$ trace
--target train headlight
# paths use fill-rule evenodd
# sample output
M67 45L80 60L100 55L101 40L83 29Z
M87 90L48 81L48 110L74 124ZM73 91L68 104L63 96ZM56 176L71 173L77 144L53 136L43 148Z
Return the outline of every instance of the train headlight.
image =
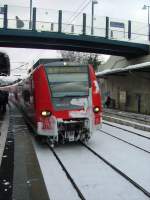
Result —
M96 107L94 107L93 111L95 112L93 113L97 113L101 110L100 109L97 105Z
M51 115L51 112L46 110L45 110L41 112L41 114L43 117L47 117Z

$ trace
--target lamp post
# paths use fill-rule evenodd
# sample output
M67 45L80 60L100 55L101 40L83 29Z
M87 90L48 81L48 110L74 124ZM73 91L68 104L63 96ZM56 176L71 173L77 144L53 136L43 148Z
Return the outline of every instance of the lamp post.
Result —
M96 1L98 0L92 0L92 12L91 25L91 35L95 34L94 33L94 5L99 3Z
M150 20L149 16L150 6L148 5L144 5L143 8L145 11L147 8L148 12L148 37L150 41Z
M32 0L30 0L30 15L29 28L30 30L32 27Z

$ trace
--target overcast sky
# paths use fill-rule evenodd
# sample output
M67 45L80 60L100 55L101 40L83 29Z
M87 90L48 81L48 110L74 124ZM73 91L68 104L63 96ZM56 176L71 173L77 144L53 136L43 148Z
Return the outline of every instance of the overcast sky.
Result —
M150 5L150 0L97 0L98 2L99 3L95 5L95 15L97 20L99 18L96 16L108 16L112 18L123 19L128 19L136 21L140 21L144 23L147 23L147 10L143 10L142 8L144 4L149 5ZM81 8L85 7L85 8L82 12L88 13L90 17L91 15L91 2L88 0L32 0L33 4L33 6L40 8L47 9L63 10L75 12L78 10L78 12L82 10ZM42 56L43 57L55 57L59 56L57 52L56 51L44 50L19 49L9 48L10 49L4 48L0 48L0 51L5 51L10 57L12 69L22 64L22 62L30 62L30 63L38 57ZM10 6L13 5L28 7L29 7L30 0L2 0L0 5L2 5L6 4Z
M98 3L95 7L95 14L101 16L108 16L118 18L129 19L134 20L143 21L147 20L147 13L144 9L143 11L142 8L144 4L149 5L150 1L148 0L96 0L98 1ZM77 1L71 0L32 0L33 4L33 6L40 8L53 9L60 10L58 9L72 11L76 11L77 8L81 8L82 5L86 4L90 1L88 0L75 0ZM0 2L2 3L0 4L17 5L22 6L29 7L30 0L4 0ZM84 12L91 13L91 3L89 3L85 9Z

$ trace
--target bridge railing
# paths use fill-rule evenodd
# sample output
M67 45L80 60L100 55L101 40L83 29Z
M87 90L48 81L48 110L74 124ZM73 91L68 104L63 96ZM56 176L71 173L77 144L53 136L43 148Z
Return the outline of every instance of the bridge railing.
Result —
M111 40L128 41L142 43L149 43L150 39L150 29L148 25L143 23L127 20L116 19L107 17L103 17L95 16L93 20L93 27L91 24L91 15L80 13L76 13L65 11L59 10L59 11L48 9L33 8L32 13L30 13L30 9L26 7L9 6L5 5L1 8L4 8L4 12L0 14L0 29L13 29L28 30L37 31L56 32L75 35L83 35L101 37L106 38Z

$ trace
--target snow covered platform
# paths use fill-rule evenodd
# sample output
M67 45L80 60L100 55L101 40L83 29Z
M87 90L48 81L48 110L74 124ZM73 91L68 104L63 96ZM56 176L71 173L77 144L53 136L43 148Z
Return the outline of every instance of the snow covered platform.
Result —
M119 111L121 110L110 109L106 109L106 107L103 111L103 119L107 121L113 122L124 125L130 126L135 128L138 129L150 132L150 116L148 115L138 114L129 112Z
M3 116L0 115L0 165L1 167L1 163L4 150L6 140L7 136L8 129L9 123L9 112L7 108L7 111L5 115Z
M0 199L5 200L11 199L20 200L49 200L49 198L45 185L43 178L31 140L31 136L22 116L20 112L16 108L11 105L10 111L5 116L3 122L1 126L1 136L3 139L3 149L4 150L0 149L2 160L0 167Z

